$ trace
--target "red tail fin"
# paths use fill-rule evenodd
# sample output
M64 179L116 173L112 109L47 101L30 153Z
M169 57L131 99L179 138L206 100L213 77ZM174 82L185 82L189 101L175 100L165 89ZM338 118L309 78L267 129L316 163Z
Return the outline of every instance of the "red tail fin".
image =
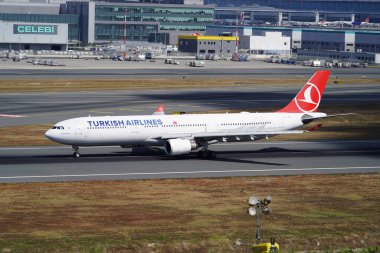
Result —
M316 112L320 103L326 85L330 74L330 70L318 70L310 79L291 102L287 106L277 112L295 113L310 112Z

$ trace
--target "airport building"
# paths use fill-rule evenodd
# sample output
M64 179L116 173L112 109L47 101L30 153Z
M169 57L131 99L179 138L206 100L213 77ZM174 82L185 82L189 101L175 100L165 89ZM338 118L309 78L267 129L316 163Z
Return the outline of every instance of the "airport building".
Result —
M15 34L9 30L7 25L2 26L0 41L0 47L5 49L46 48L56 50L66 50L69 46L106 43L120 43L125 40L134 41L148 41L167 44L173 44L178 42L177 35L181 33L190 34L196 32L204 33L208 25L213 24L214 6L198 5L199 1L183 1L193 5L183 4L126 3L120 3L97 1L68 1L63 3L58 1L54 3L6 2L0 2L0 20L4 22L12 22L16 25L21 22L22 24L26 23L33 27L40 27L44 25L56 25L59 32L52 37L57 43L48 45L40 33L31 33L25 36L30 41L26 45L22 42L13 45ZM67 25L66 43L62 44L62 39L56 40L56 36L64 36L60 31L64 31L61 24Z
M355 53L349 52L340 51L326 50L304 50L302 49L297 51L297 59L302 60L316 59L332 61L336 60L342 62L350 62L369 63L373 63L380 64L380 53L356 52Z
M162 4L130 3L92 2L67 2L66 14L77 14L85 17L84 32L82 42L87 43L101 43L120 42L124 40L145 41L161 42L169 45L168 41L163 41L168 37L164 34L171 33L186 32L190 34L194 32L205 32L207 25L213 24L214 6Z
M353 12L351 11L360 12L375 12L380 9L380 1L374 0L365 1L361 0L296 0L205 0L205 4L215 4L219 6L249 6L256 5L265 6L288 10L295 10L299 11L306 10L320 10L334 12Z
M263 32L262 35L252 35L252 30L246 28L244 36L241 37L239 45L239 49L246 49L249 54L254 55L278 55L289 56L291 53L291 45L289 36L283 36L281 32Z
M290 37L290 47L294 54L298 49L313 50L324 50L346 52L354 53L359 52L365 52L379 54L380 52L380 31L376 30L350 29L338 29L316 28L268 27L248 27L239 26L237 30L238 30L239 37L250 35L251 36L262 36L267 32L277 32L281 33L282 37ZM235 32L236 27L230 26L212 25L207 28L207 35L216 35L225 32Z
M238 37L229 35L230 36L225 36L222 35L216 36L188 35L182 35L178 36L179 51L183 52L192 53L195 55L203 55L210 54L217 55L220 57L231 57L235 53L236 49L236 43L238 43L239 39Z
M53 50L58 51L67 50L68 44L68 24L50 23L40 23L18 22L6 22L0 21L0 49L23 50Z

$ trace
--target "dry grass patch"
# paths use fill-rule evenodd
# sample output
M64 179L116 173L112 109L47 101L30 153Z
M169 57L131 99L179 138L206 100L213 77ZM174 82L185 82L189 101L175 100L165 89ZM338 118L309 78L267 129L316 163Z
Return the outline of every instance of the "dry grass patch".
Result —
M294 250L328 250L342 248L354 248L380 245L380 231L377 226L380 222L380 197L377 191L380 186L380 174L363 175L326 175L279 177L254 177L209 179L117 181L11 184L0 184L0 211L0 252L4 248L20 252L66 252L70 251L121 252L248 252L255 235L255 219L246 214L246 198L253 194L261 197L270 194L273 199L272 208L274 213L263 218L263 238L275 237L285 251ZM238 238L245 244L239 247L233 246Z
M255 86L261 86L266 83L277 86L290 85L304 85L307 80L307 76L306 78L282 79L284 78L201 78L155 79L42 79L26 80L22 79L8 80L0 80L0 92L38 92L61 91L106 90L144 89L179 88L214 87ZM380 83L380 79L339 79L340 82L344 84L365 84ZM331 78L329 82L331 85L335 79Z
M29 125L23 126L1 127L0 130L0 136L2 136L0 140L0 146L25 146L52 145L56 145L58 144L47 139L44 135L46 131L53 126L49 124L45 125Z

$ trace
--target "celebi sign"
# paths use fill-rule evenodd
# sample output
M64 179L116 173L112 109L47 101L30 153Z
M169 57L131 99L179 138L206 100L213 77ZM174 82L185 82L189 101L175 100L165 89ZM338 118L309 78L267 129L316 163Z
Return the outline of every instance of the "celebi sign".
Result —
M58 26L56 25L26 25L14 24L13 29L13 33L16 34L32 34L49 35L53 35L57 34L58 30Z

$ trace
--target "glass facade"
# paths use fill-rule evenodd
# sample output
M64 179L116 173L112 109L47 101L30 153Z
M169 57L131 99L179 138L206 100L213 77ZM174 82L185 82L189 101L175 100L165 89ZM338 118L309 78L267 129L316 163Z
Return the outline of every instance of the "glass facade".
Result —
M362 12L370 13L377 12L380 8L380 1L374 0L367 1L347 0L282 0L205 0L205 4L216 4L219 6L232 6L251 5L258 4L262 6L268 6L282 9L293 10L308 10L331 11L336 11L353 12L357 13Z
M214 8L199 6L199 7L151 5L116 5L106 4L102 5L97 3L95 7L95 40L110 41L119 40L123 39L124 29L124 22L127 21L127 39L134 40L147 41L149 36L153 33L156 34L160 31L205 31L207 25L213 24L214 16Z
M158 33L158 25L134 24L127 24L126 30L124 24L96 24L95 29L95 40L100 41L107 41L111 42L118 41L124 41L124 29L126 32L126 40L143 41L148 41L149 35L152 33Z
M68 23L68 36L69 41L79 41L79 15L65 14L56 15L38 14L25 14L5 13L0 13L0 20L14 22L25 22L48 23Z

